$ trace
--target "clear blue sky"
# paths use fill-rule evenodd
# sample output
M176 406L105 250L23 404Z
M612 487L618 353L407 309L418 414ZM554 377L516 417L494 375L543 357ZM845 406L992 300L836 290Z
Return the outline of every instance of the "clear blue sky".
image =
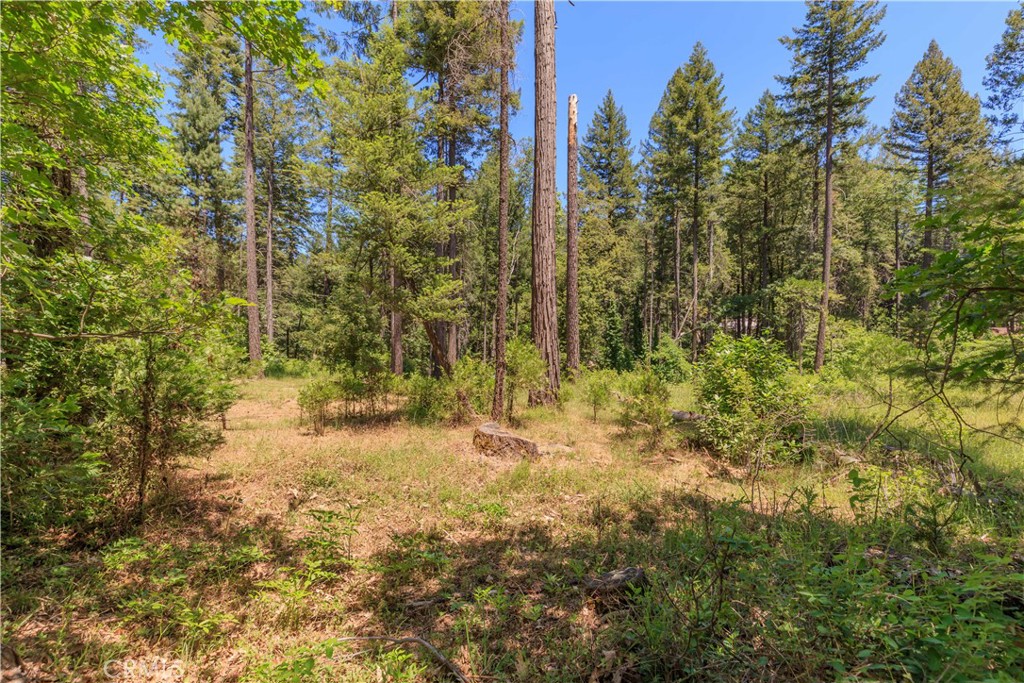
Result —
M789 71L789 51L777 40L802 23L806 7L800 2L611 2L576 0L574 6L557 1L556 66L559 113L558 186L564 191L566 174L566 123L568 95L579 95L580 138L584 135L595 110L609 88L626 113L635 148L647 134L648 126L672 72L687 60L697 40L704 44L723 78L727 102L740 120L766 88L779 92L774 76ZM890 120L894 98L933 38L962 71L966 89L981 94L985 59L1002 35L1007 14L1016 4L1012 2L889 2L882 26L888 40L869 57L868 72L881 75L870 93L875 99L866 112L871 122L884 127ZM522 108L511 124L514 137L533 136L533 4L526 1L512 4L513 17L526 21L515 83L522 89Z
M557 1L556 60L558 99L558 187L564 191L566 174L566 110L568 94L578 94L581 139L601 99L610 88L627 115L635 149L646 135L649 122L673 71L685 62L697 40L703 42L723 77L727 101L739 120L767 88L779 92L774 76L789 71L789 51L777 40L802 23L806 7L800 2L648 2L576 0L575 6ZM1006 16L1015 2L890 2L882 26L888 40L870 56L867 71L881 75L870 93L875 99L867 111L872 124L887 125L895 96L934 37L947 55L962 69L965 86L973 93L982 93L985 59L1002 35ZM511 123L515 139L533 136L533 5L529 2L513 2L512 16L525 22L513 84L522 90L522 107ZM161 72L171 63L169 51L158 38L142 55L143 61Z

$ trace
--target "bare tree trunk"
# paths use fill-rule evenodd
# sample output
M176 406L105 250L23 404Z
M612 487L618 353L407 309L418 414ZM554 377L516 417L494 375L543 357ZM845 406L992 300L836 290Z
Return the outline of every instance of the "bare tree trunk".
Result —
M504 396L506 368L506 344L508 293L508 232L509 210L509 83L510 55L508 17L509 11L509 0L499 0L499 19L501 42L501 74L499 108L499 177L498 220L498 255L497 296L495 318L494 354L495 362L495 386L491 414L493 420L500 421L505 403Z
M539 0L534 4L535 38L535 134L532 221L532 258L533 262L531 316L533 340L547 364L548 387L545 391L532 392L531 404L551 403L557 398L560 382L558 331L557 326L555 217L556 186L555 181L556 141L555 22L554 0Z
M396 375L403 375L404 364L402 342L402 316L396 306L397 280L396 270L393 257L389 252L389 259L388 276L391 300L390 311L390 371Z
M673 341L677 340L681 333L681 236L680 213L677 205L674 210L674 286L672 331Z
M567 245L566 276L566 302L567 368L571 376L575 376L579 372L580 359L579 303L578 282L579 255L578 250L579 219L578 214L578 162L577 139L577 95L569 95L568 132L567 154L568 158L567 181Z
M266 324L268 343L273 349L274 337L273 274L273 208L274 148L272 143L270 153L267 177L268 190L267 207L267 233L265 289L266 293Z
M244 52L244 172L245 194L247 299L250 304L247 308L248 320L248 348L250 361L254 363L261 361L260 330L258 299L256 230L255 203L254 134L253 107L253 80L251 44L246 38ZM262 377L262 368L258 372Z
M826 329L829 304L829 295L831 275L833 205L832 188L833 163L832 158L833 132L833 77L831 72L828 76L824 170L825 176L823 255L822 282L823 286L819 310L819 318L815 351L814 371L819 372L823 366L826 340Z
M930 267L933 261L933 256L931 251L934 246L934 232L931 226L930 220L933 215L935 178L934 167L934 156L930 152L927 159L926 182L925 207L925 227L922 245L924 249L922 257L922 264L924 268Z
M458 324L454 321L445 321L445 342L447 363L450 367L454 367L458 359ZM450 261L450 272L453 279L461 278L461 270L459 258L459 245L456 233L452 232L449 237L446 249L446 253ZM453 135L447 140L446 164L450 169L457 165L456 140ZM453 206L457 197L457 189L454 183L447 188L446 194L449 205Z
M894 275L901 267L901 248L899 231L900 227L900 211L898 207L894 211ZM894 332L898 337L900 329L900 319L902 298L902 294L897 290L895 294L893 306Z
M698 318L699 310L698 301L699 287L698 276L699 254L699 188L700 182L699 167L695 162L693 175L692 234L692 240L691 321L691 362L696 362L698 353L700 331ZM694 160L699 159L699 150L694 150Z

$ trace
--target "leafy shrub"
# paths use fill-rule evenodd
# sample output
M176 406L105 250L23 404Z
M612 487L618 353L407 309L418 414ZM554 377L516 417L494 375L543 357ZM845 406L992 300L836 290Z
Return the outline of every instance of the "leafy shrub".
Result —
M298 396L298 403L303 417L311 426L315 434L319 435L323 434L328 420L329 412L332 403L339 398L341 392L338 380L328 377L319 377L311 380L300 389Z
M404 413L409 420L421 424L440 422L446 418L448 404L445 394L444 380L417 374L413 374L404 380L402 389L405 396Z
M580 386L584 402L593 409L593 420L597 422L598 411L608 405L611 400L613 388L618 379L618 374L610 370L593 370L585 373L581 379Z
M794 366L777 342L753 337L734 338L721 333L713 339L697 372L696 388L701 409L709 418L700 425L702 434L712 446L734 460L747 462L758 455L789 460L803 450L802 440L809 395L794 370Z
M458 361L453 369L450 391L452 403L451 410L451 418L455 421L462 421L471 417L465 414L466 408L463 398L476 413L489 413L494 387L494 367L478 359L466 355Z
M650 365L652 370L664 381L671 384L680 384L690 379L692 372L692 366L687 359L687 351L682 348L674 341L666 337L662 337L657 347L650 356Z
M622 420L627 429L632 430L640 429L647 432L650 446L654 447L659 443L665 428L670 422L669 391L667 383L650 367L645 367L623 375Z
M506 418L511 421L514 416L514 403L517 393L533 391L544 389L547 385L547 367L537 348L532 342L515 338L509 340L506 350L506 389L507 403Z

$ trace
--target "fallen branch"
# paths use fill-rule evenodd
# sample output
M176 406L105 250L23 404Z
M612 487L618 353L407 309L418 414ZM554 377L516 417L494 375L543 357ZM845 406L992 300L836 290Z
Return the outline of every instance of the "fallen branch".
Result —
M333 639L339 642L353 642L360 641L383 642L395 647L411 644L419 645L425 649L444 665L459 683L469 683L469 680L454 663L449 660L435 647L425 640L417 637L404 637L400 638L385 636L350 636Z

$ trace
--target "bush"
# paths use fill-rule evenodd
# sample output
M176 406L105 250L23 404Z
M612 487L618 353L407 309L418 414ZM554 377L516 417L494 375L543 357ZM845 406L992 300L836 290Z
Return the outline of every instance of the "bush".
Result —
M791 459L802 452L806 410L809 403L809 396L805 386L795 372L794 365L777 342L753 337L734 338L721 333L713 339L697 372L696 387L700 408L709 418L700 425L702 435L717 450L740 462L749 462L753 457L767 456L773 459Z
M667 383L649 366L623 375L623 387L624 391L622 420L626 428L630 430L640 429L648 433L650 447L654 447L659 443L665 428L670 423L669 392Z
M680 384L690 379L692 375L692 366L687 359L687 351L682 348L674 341L666 337L662 337L657 347L650 356L650 365L652 370L664 381L671 384Z
M506 388L507 404L506 417L509 421L513 420L514 412L514 402L517 392L526 392L544 389L547 385L547 369L546 364L535 345L531 342L516 338L509 340L506 351Z
M319 377L310 381L299 390L298 402L302 416L311 426L315 434L319 435L323 434L328 420L331 404L340 397L342 390L338 380L330 377Z
M607 406L611 398L613 388L618 379L618 374L610 370L593 370L585 373L580 382L580 388L584 402L593 409L593 420L597 422L598 410Z

